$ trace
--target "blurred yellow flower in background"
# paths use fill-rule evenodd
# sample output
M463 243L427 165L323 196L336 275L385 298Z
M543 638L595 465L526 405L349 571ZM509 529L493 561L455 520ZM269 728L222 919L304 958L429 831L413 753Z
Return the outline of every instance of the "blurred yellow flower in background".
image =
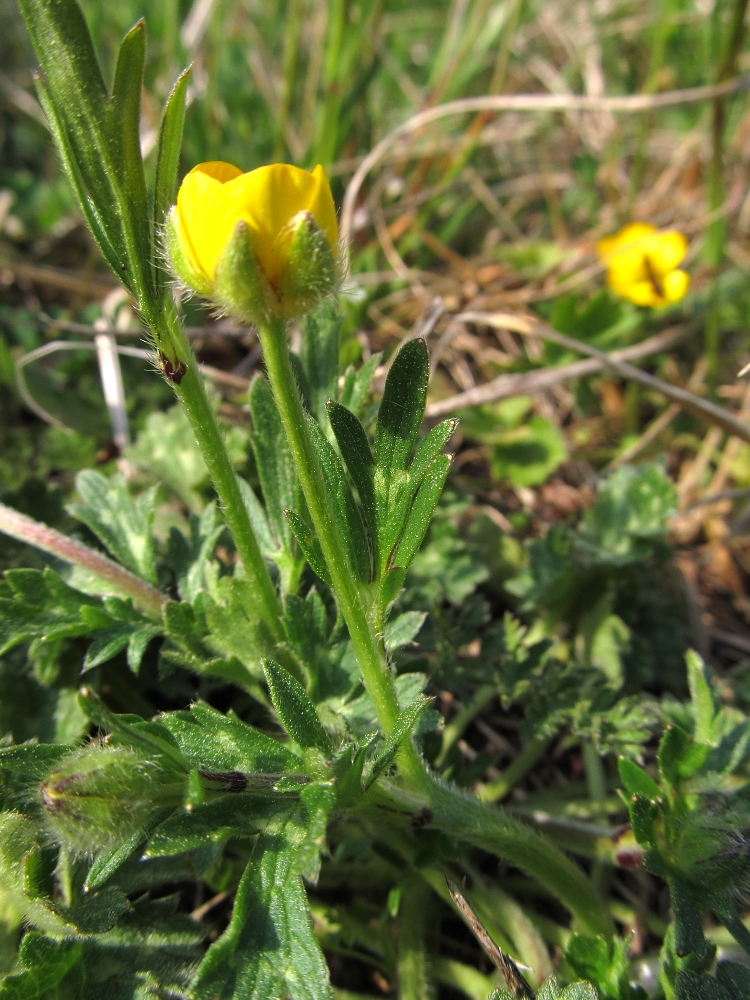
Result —
M654 225L637 222L626 226L614 236L602 239L598 244L598 254L607 267L607 284L613 292L634 304L656 308L677 302L686 295L690 282L689 274L677 268L687 253L687 238L677 231L660 232Z
M254 322L271 316L288 317L303 313L335 289L337 273L338 225L331 189L323 169L319 164L312 172L287 164L272 164L244 173L229 163L215 161L199 164L185 176L167 223L167 249L172 269L184 284L208 298L225 311L239 319Z

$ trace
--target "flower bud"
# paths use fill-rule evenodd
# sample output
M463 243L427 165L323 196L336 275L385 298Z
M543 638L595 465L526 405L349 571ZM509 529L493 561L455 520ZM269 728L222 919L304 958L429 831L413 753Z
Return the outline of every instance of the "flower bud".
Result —
M228 163L210 162L195 167L183 181L166 226L166 250L172 270L185 286L210 300L223 311L244 322L260 322L272 318L293 318L311 309L337 288L338 225L330 188L321 166L310 172L285 164L269 165L244 174Z
M171 774L156 761L145 759L131 748L106 746L99 743L91 743L73 753L54 769L40 787L40 795L48 826L54 837L75 854L92 855L115 846L144 828L157 813L166 807L179 805L184 793L184 776Z

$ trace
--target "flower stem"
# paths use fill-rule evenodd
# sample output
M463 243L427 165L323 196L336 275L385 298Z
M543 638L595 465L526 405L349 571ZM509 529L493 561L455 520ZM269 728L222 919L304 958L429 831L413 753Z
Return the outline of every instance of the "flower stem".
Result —
M350 571L341 533L329 501L318 456L308 432L301 398L290 361L285 323L272 320L258 328L268 376L314 527L324 555L333 586L361 668L365 686L375 706L379 721L386 734L390 732L399 714L399 705L382 641L378 639L373 624L369 619L356 582Z
M258 545L226 446L212 409L193 353L188 343L176 314L169 309L161 319L157 335L157 344L165 341L178 346L177 356L186 359L183 372L174 375L166 374L185 410L221 505L224 515L253 594L253 604L259 611L258 619L267 632L260 639L274 643L283 642L285 637L281 620L281 604L264 558Z

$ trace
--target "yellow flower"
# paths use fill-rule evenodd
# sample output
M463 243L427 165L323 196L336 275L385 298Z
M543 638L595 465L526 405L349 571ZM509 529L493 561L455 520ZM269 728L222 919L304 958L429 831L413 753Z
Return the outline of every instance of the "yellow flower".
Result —
M335 284L338 231L337 217L329 184L321 165L311 172L286 164L273 164L245 173L230 164L214 160L197 166L185 176L167 224L167 248L173 270L188 286L206 296L240 319L254 321L270 316L293 316L305 311L332 291Z
M687 252L687 241L684 235L676 231L660 232L652 225L636 222L626 226L615 236L602 239L598 245L599 256L607 265L607 284L616 294L638 305L657 308L679 301L687 292L690 282L689 274L677 268Z

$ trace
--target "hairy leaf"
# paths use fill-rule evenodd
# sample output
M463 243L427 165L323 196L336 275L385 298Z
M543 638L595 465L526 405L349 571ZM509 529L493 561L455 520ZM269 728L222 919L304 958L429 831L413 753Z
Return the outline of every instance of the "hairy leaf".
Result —
M281 1000L288 995L293 1000L333 1000L325 962L314 934L300 873L308 859L304 850L304 835L296 824L288 823L281 833L261 835L238 889L231 922L224 934L209 950L192 985L191 995L196 1000Z
M119 474L108 480L102 475L92 470L83 470L76 476L76 488L81 501L69 505L68 509L71 514L89 527L116 559L132 572L153 584L157 584L152 527L156 497L156 488L150 489L135 500L131 497L123 476Z
M264 660L263 665L269 689L275 708L284 727L294 741L303 749L316 748L329 755L331 751L330 740L318 717L315 707L302 686L285 670L271 660Z
M285 514L286 510L297 508L297 479L291 454L269 383L265 378L257 378L252 384L249 395L250 410L253 422L253 431L251 439L268 518L279 546L290 550L292 543L292 534Z

